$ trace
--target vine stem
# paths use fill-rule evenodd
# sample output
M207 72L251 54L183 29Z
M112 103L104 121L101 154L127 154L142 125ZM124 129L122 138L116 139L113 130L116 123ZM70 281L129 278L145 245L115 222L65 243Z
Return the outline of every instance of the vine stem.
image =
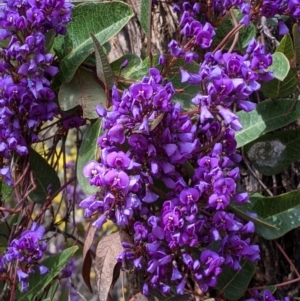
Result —
M237 32L243 27L245 26L242 24L238 24L238 26L234 27L223 39L215 49L214 49L213 53L217 53L215 52L220 49L224 46L225 46L225 45L232 36L236 34L236 32Z
M277 247L282 254L290 265L293 270L298 278L300 278L300 274L295 266L289 257L281 246L276 240L275 243Z
M293 283L300 282L300 277L298 278L284 282L277 284L272 285L273 286L277 287L276 288L285 286ZM264 286L256 287L248 289L248 291L259 290L261 290L266 288L271 285L268 285L269 286Z
M235 34L233 43L232 44L228 52L229 53L231 53L233 50L238 41L239 36L239 32L238 30ZM236 28L238 25L238 23L235 16L233 9L231 7L230 12L231 16L235 26Z

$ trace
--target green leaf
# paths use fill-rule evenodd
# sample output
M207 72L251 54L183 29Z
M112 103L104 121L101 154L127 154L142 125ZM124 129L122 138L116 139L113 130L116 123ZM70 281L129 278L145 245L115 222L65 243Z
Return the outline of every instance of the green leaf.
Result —
M134 67L130 69L130 71L128 67L127 75L129 80L141 80L143 77L148 75L148 73L150 66L150 59L151 58L147 57L139 64L141 65L132 66ZM154 55L152 59L152 67L156 67L157 68L159 67L158 60L159 56L158 55Z
M290 64L288 59L283 53L279 52L276 52L272 54L273 62L271 66L266 70L269 71L273 71L274 73L274 77L279 80L282 81L286 78L290 69Z
M237 113L243 126L242 130L236 133L235 138L237 142L237 147L241 147L254 140L266 133L282 127L298 119L300 115L300 101L296 102L295 106L293 108L294 100L290 99L280 99L276 100L270 100L264 101L258 104L255 110L248 112L241 111Z
M278 230L274 230L268 227L261 226L260 224L256 224L255 230L256 234L260 235L266 239L276 239L282 236L291 230L300 226L300 191L292 191L292 192L284 194L274 197L266 197L254 195L250 196L250 201L242 205L234 205L247 214L251 212L256 213L258 219L263 221L276 227Z
M49 187L51 192L50 195L56 192L60 187L60 181L56 172L48 163L43 157L34 150L30 148L29 153L30 166L33 173L35 183L37 187L33 192L29 195L32 201L36 203L44 203L46 200L46 198L49 194Z
M47 300L48 299L51 301L54 299L56 292L58 288L59 284L60 283L58 279L54 279L51 284L51 286L49 290L47 296L48 294L48 296Z
M238 271L235 271L227 267L222 268L222 273L218 276L217 283L217 289L224 292L226 299L230 300L238 300L244 293L247 288L250 281L254 274L255 270L255 264L251 262L243 260L241 264L242 269Z
M133 72L132 70L136 68L137 66L141 65L142 61L139 57L133 54L127 54L125 55L111 63L111 67L116 76L119 76L119 73L122 79L128 79L128 81L131 77L130 76ZM128 64L125 68L121 70L121 75L120 72L120 68L122 64L125 60L128 60Z
M293 37L295 53L296 61L297 64L300 65L300 37L299 28L297 23L296 22L293 26L292 33L293 31Z
M114 2L94 3L85 3L75 6L72 12L72 22L69 22L67 26L67 35L55 37L54 48L59 59L60 63L60 70L59 77L64 82L70 82L78 68L87 58L93 51L93 41L89 34L91 31L100 43L102 45L121 30L127 23L133 15L131 8L123 2L113 1Z
M59 90L58 95L58 100L60 107L63 111L67 111L74 108L79 105L82 107L83 113L83 118L93 119L98 118L98 116L95 110L96 105L99 104L105 106L106 102L106 96L104 90L98 82L93 72L88 69L83 67L79 67L71 81L67 83L62 83Z
M54 29L52 29L48 30L45 34L45 50L47 53L51 51L54 43L56 33Z
M183 60L185 59L178 59L175 64L174 64L170 70L169 75L170 73L169 79L172 83L174 88L178 90L177 91L176 93L173 97L173 101L177 101L181 103L183 108L185 109L189 109L194 106L191 102L191 99L196 96L196 94L200 92L200 88L199 85L192 85L187 82L183 83L182 84L181 79L180 68L192 73L198 73L199 71L199 64L198 64L194 62L192 64L188 64Z
M152 0L141 0L141 4L140 9L141 15L140 20L141 26L143 29L146 35L148 35L149 27L149 25L151 21L151 16Z
M34 300L35 296L45 289L46 286L58 275L78 249L78 246L74 246L69 248L58 254L52 256L45 259L41 264L49 268L49 272L41 276L38 271L37 271L29 277L29 288L28 292L24 293L19 292L18 296L17 296L16 300L21 301L30 301Z
M261 173L268 176L277 174L285 170L289 165L300 157L300 130L299 129L295 130L289 130L265 135L254 141L253 143L246 145L245 150L247 156L256 169Z
M103 85L109 89L110 89L114 86L115 82L115 78L112 70L110 66L106 55L103 48L100 44L96 37L91 33L90 34L91 36L93 41L95 53L96 63L96 69L98 78L105 84Z
M11 194L13 191L13 186L10 186L5 183L5 181L2 181L1 184L1 194L2 194L1 198L2 200L6 200Z
M259 225L263 227L269 228L273 230L278 230L278 228L273 225L268 223L263 220L265 219L261 219L258 217L254 217L248 214L239 208L239 206L230 204L228 207L228 209L229 209L235 213L238 216L242 218L247 221L252 221L255 225Z
M251 22L250 25L246 27L243 27L239 32L239 37L237 45L233 48L236 50L240 50L240 48L246 48L251 40L256 37L256 31L255 27ZM227 15L224 19L222 23L218 25L215 29L216 31L215 42L216 44L220 43L223 38L235 27L234 23L230 15ZM234 10L235 15L238 22L242 19L243 15L238 10ZM226 43L225 49L229 49L232 43ZM233 37L230 41L231 42L232 42Z
M292 59L294 56L293 42L291 38L290 34L286 34L288 35L284 35L284 36L280 42L279 46L277 48L275 53L278 52L280 52L284 54L288 60Z
M94 124L90 127L85 135L79 150L77 165L77 178L81 188L86 194L92 194L97 191L97 187L93 186L90 186L88 179L83 176L83 168L89 161L98 159L98 147L97 140L100 135L101 129L101 122L99 118Z
M275 78L272 80L268 82L264 82L261 89L265 97L273 99L275 98L282 97L286 97L294 93L297 87L297 73L296 68L290 68L290 69L287 75L284 80L285 81L281 81Z
M272 224L278 228L278 230L274 231L271 229L259 226L256 227L256 233L261 236L267 239L276 239L282 236L288 232L300 226L300 191L291 191L291 192L283 194L273 197L266 197L260 198L253 202L253 205L251 209L249 209L255 212L267 222Z

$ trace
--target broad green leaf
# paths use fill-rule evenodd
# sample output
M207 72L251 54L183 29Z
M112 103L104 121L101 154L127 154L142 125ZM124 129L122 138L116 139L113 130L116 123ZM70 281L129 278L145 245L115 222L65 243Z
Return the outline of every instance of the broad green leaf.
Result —
M93 51L93 44L90 32L94 34L98 41L102 45L121 30L127 23L133 15L131 8L123 2L113 1L114 2L94 3L85 3L75 6L72 12L72 22L69 22L67 26L67 35L55 37L54 48L59 59L60 63L60 70L59 77L64 82L70 82L78 68L87 58Z
M238 42L234 49L239 50L241 49L239 48L246 48L251 40L256 37L256 31L255 27L251 22L250 25L246 27L243 27L239 32L239 37ZM234 23L230 15L228 14L224 19L222 23L220 24L215 28L216 32L215 41L217 45L234 27ZM234 10L234 11L237 21L241 20L243 16L238 10ZM232 38L229 43L226 44L225 49L229 49L232 43Z
M261 236L267 239L274 239L278 238L282 236L288 232L300 226L300 191L291 191L291 192L283 194L273 197L267 197L261 198L255 201L252 207L252 212L255 212L267 222L272 224L278 228L278 230L274 231L271 229L259 226L256 227L256 233Z
M51 301L51 298L48 297L48 298L41 300L44 301Z
M99 83L96 78L94 73L90 70L83 67L79 67L71 81L67 83L62 83L59 90L58 95L58 100L60 107L63 111L67 111L74 108L79 105L82 107L83 113L84 118L92 119L99 118L95 110L96 105L100 104L105 106L106 100L106 96L103 88Z
M281 52L274 52L276 53L272 54L273 62L271 66L266 70L271 71L275 72L274 73L274 77L279 80L282 81L286 78L290 69L290 65L289 61L285 55Z
M300 65L300 39L299 26L296 22L293 26L292 33L293 31L293 38L295 54L297 64Z
M134 67L127 71L127 78L131 80L139 80L143 78L144 76L148 76L149 75L148 73L150 66L150 59L151 58L147 57L139 64L141 65L132 66ZM159 67L158 60L159 56L158 55L154 55L152 59L152 67L160 68Z
M79 150L77 165L77 178L81 188L86 194L92 194L97 191L97 187L93 186L90 186L88 179L83 176L83 168L89 161L98 159L98 147L97 140L100 135L101 129L101 123L99 118L94 124L90 127L85 135Z
M185 59L180 59L176 61L176 62L172 67L169 72L169 75L170 73L169 79L172 83L174 88L177 89L176 93L173 97L173 101L177 101L181 103L183 108L185 109L189 109L194 106L191 102L191 99L196 96L196 94L200 92L200 88L199 85L192 85L187 82L183 83L182 84L181 79L180 68L181 68L189 72L198 74L199 68L199 64L198 64L194 62L192 64L188 64L183 60Z
M278 47L277 48L275 53L274 54L277 52L280 52L284 54L288 60L292 59L294 56L293 42L290 35L288 34L282 38Z
M297 101L293 108L294 100L290 99L279 99L277 100L267 100L262 102L258 104L255 110L248 112L241 111L237 113L243 126L242 130L236 133L235 138L237 142L237 148L245 145L248 143L253 141L262 135L266 133L282 127L298 119L300 115L300 101Z
M282 236L291 230L300 226L300 191L292 191L292 192L284 194L275 197L271 197L255 196L257 195L250 196L250 201L242 205L236 205L239 209L247 214L252 213L250 212L257 214L257 218L263 221L276 227L276 230L256 224L255 232L266 239L276 239Z
M247 288L250 281L254 274L255 270L255 264L251 262L243 260L241 264L242 269L238 271L235 271L227 267L222 268L222 273L218 276L217 283L217 290L224 292L226 299L230 300L237 300L242 297L244 293Z
M228 206L228 210L229 209L235 213L238 216L242 218L247 221L252 221L255 225L259 225L263 227L269 228L273 230L278 230L278 228L273 225L266 222L262 219L261 218L252 216L248 214L239 208L239 206L233 205L232 204Z
M282 97L286 97L294 93L297 87L298 82L297 79L297 73L296 68L290 68L290 69L287 75L284 80L285 81L281 81L275 78L272 80L268 82L263 83L262 85L262 89L261 89L265 97L273 99L275 98Z
M142 60L137 56L133 54L125 54L125 55L111 63L111 67L116 76L119 76L124 79L130 79L130 75L132 74L132 69L134 69L142 63ZM125 68L120 71L120 68L122 64L125 60L128 60L128 64Z
M36 203L43 203L46 201L46 197L56 192L60 187L60 181L56 172L48 163L43 157L34 150L30 148L29 152L30 166L32 170L34 178L35 183L37 187L33 192L29 195L32 201Z
M261 173L268 176L277 174L285 170L289 165L300 157L300 129L296 130L291 130L264 135L253 142L253 143L246 145L245 150L247 156L256 169Z
M90 34L91 36L93 41L95 53L96 65L96 70L98 78L103 82L105 87L109 89L111 89L115 83L115 78L112 70L110 66L106 55L103 48L100 44L96 37L91 33Z
M52 256L45 259L41 264L49 268L49 272L41 276L38 271L37 271L29 277L29 288L28 292L24 293L18 293L16 300L21 301L30 301L34 300L35 296L45 289L46 286L58 275L78 249L78 246L74 246L65 250L58 254Z

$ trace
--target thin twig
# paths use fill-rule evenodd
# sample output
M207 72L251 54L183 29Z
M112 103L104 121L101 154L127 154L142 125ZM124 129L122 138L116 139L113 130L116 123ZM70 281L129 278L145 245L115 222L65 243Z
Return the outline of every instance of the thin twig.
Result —
M290 265L293 270L297 276L299 278L300 278L300 274L295 266L291 260L281 246L276 240L275 243L277 247L285 258Z
M296 279L291 280L277 284L276 284L270 286L275 286L276 288L285 286L290 284L295 283L300 281L300 278L296 278ZM271 285L267 285L269 286L263 286L251 288L248 289L248 291L258 290L262 290L266 288Z
M238 41L239 37L239 32L238 30L235 34L233 42L229 50L228 49L228 53L231 53L233 50ZM233 8L231 8L230 11L231 16L235 26L236 28L238 25L238 23L236 19L235 14L233 10Z

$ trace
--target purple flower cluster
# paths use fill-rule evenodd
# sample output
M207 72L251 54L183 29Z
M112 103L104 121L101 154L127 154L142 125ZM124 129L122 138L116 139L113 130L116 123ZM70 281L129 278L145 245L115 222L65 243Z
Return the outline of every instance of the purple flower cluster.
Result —
M109 219L121 226L127 226L134 235L134 244L124 243L125 250L119 256L118 261L132 260L136 269L145 269L146 275L143 291L147 295L149 286L159 288L164 294L169 292L171 283L177 284L177 294L183 294L188 277L192 277L203 291L216 285L216 277L222 270L223 264L238 270L242 259L254 261L259 259L259 247L251 244L247 234L255 232L253 222L245 224L226 209L232 200L241 203L248 201L248 194L236 192L236 182L239 177L239 171L235 165L241 159L236 153L236 143L234 139L234 122L227 122L229 110L220 115L223 121L213 112L206 111L205 117L202 112L193 117L182 110L179 103L174 104L171 99L175 92L171 83L162 81L162 76L156 68L150 68L148 77L144 77L141 82L132 85L120 96L114 87L112 95L113 106L111 111L106 111L102 106L97 106L97 111L102 120L103 135L97 140L102 152L100 162L92 161L85 166L83 172L93 186L99 187L98 192L82 201L80 205L85 209L85 216L89 217L96 213L100 216L93 224L99 228Z
M0 270L1 272L5 271L8 263L11 263L15 265L18 280L21 285L21 291L28 291L28 282L29 274L34 273L34 267L38 267L40 274L48 273L48 268L44 266L39 264L39 260L42 258L43 254L47 247L47 243L41 240L45 232L45 228L34 223L33 223L30 230L27 230L22 233L19 239L14 239L10 244L6 252L0 260Z
M202 123L213 118L210 112L215 111L221 116L225 123L230 125L233 130L241 130L241 125L238 120L238 118L230 109L235 104L241 109L248 112L255 108L255 104L249 101L249 96L254 92L259 90L261 86L259 81L268 81L274 78L273 71L265 71L272 63L272 56L269 54L265 54L264 46L252 40L248 46L244 56L234 53L224 53L220 50L215 53L208 52L205 56L205 60L200 66L198 74L193 74L181 69L182 82L188 82L191 84L201 84L202 88L202 92L192 99L192 103L200 107L200 118Z
M34 130L44 121L51 120L57 111L54 92L50 88L50 79L58 72L58 68L53 65L53 55L47 52L45 48L46 39L44 34L64 34L66 29L64 24L70 21L71 10L72 4L67 3L63 0L4 0L5 5L0 7L0 40L7 40L7 46L0 49L0 144L0 156L9 160L12 152L25 156L28 152L28 143L39 140ZM7 183L11 184L10 173L8 167L3 167L0 172L6 178Z
M290 300L289 297L285 297L283 300L277 299L275 298L270 290L267 289L259 293L257 290L253 292L253 297L244 301L288 301Z

